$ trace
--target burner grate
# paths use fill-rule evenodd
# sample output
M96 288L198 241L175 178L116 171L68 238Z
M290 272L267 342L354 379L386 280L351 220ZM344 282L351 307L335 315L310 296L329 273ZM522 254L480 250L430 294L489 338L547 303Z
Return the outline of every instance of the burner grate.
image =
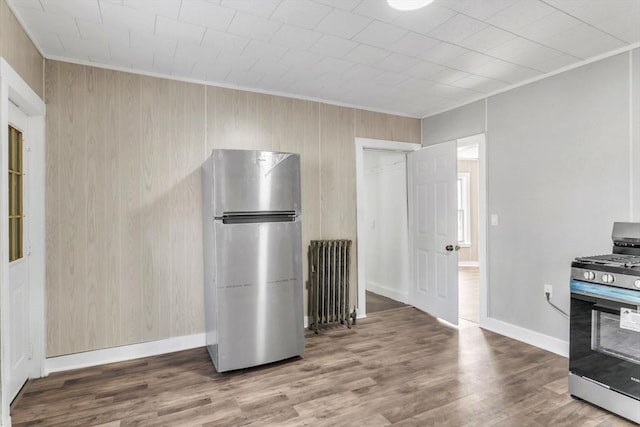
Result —
M640 256L633 255L615 254L609 254L605 255L601 255L585 257L576 258L576 261L580 262L584 262L603 265L608 265L630 267L640 267Z

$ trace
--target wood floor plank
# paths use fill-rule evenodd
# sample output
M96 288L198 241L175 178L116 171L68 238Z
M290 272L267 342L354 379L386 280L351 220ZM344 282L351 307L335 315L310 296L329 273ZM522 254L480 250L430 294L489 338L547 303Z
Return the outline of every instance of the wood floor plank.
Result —
M371 314L375 312L379 312L393 309L410 307L403 303L367 290L366 293L366 305L367 313Z
M478 324L480 317L480 301L479 278L479 267L459 267L458 272L459 302L459 318ZM464 251L466 248L462 248Z
M567 392L567 360L559 356L481 329L471 323L454 329L413 308L373 313L350 329L343 327L329 328L318 334L308 333L304 357L250 369L221 374L216 373L205 348L55 374L29 383L23 395L12 408L11 415L14 426L93 426L116 427L143 426L397 426L595 426L620 427L633 425L623 419L582 401L572 399Z

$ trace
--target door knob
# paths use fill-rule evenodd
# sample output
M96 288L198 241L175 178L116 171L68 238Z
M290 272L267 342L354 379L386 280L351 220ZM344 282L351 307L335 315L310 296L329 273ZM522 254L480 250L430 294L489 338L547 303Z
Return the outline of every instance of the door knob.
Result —
M448 251L452 251L454 250L454 246L452 245L448 245L444 248Z

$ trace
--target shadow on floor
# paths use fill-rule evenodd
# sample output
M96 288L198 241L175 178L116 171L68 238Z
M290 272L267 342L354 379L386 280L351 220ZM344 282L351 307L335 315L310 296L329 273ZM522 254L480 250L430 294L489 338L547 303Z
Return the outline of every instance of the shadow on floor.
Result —
M409 306L403 303L374 293L366 290L366 310L368 314L371 313L385 311L398 308L409 307Z

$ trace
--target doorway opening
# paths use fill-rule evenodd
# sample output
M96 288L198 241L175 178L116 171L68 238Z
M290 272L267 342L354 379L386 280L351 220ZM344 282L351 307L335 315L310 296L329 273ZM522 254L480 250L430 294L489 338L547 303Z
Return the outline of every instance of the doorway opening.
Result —
M365 251L366 304L369 313L405 307L408 299L409 273L407 190L406 168L407 161L405 152L375 149L364 149L365 199L366 247L361 249Z
M359 319L367 316L367 291L403 304L408 304L455 325L460 324L483 326L487 321L486 262L486 145L484 133L474 136L423 147L417 144L356 138L356 154L358 290L357 311ZM395 181L398 186L386 182L386 190L378 180L381 173L404 178L404 182ZM462 160L474 166L474 171L460 169L461 177L458 183L458 151ZM467 192L465 197L456 197L456 186ZM384 261L396 260L391 268L380 261L384 257ZM383 235L386 228L396 231L393 236ZM392 249L392 255L380 255L387 249ZM380 200L369 200L373 194ZM371 305L377 303L370 297ZM391 224L384 223L391 217Z
M42 100L4 59L0 57L0 148L5 160L0 165L0 211L4 212L0 217L0 223L3 231L0 235L1 247L0 272L3 298L1 307L0 326L0 340L3 344L0 353L0 425L11 425L10 414L10 404L27 378L37 378L44 374L46 346L45 309L45 196L44 119L45 105Z
M407 199L407 154L420 148L419 144L361 138L356 138L356 173L358 217L357 224L358 248L358 318L366 317L366 313L375 312L404 307L408 307L408 289L410 281L408 216Z
M480 251L481 245L480 234L480 147L484 142L485 134L479 134L457 140L457 165L458 169L457 186L457 198L458 244L460 248L458 252L458 273L459 319L461 324L465 321L480 324L481 301L480 292Z

